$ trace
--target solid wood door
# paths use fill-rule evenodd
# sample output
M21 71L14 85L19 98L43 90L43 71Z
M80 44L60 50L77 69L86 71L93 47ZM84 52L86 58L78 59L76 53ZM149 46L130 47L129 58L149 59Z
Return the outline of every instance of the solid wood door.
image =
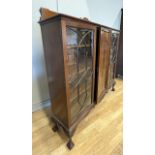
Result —
M101 100L105 93L107 88L108 73L110 52L110 31L105 29L102 29L100 32L100 36L99 40L100 44L99 50L98 61L98 86L97 99L98 101Z

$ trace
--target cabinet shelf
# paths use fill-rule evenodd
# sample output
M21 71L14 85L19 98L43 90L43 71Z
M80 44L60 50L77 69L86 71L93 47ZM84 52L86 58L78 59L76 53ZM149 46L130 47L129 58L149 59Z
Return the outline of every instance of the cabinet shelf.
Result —
M68 62L68 66L70 67L71 66L76 66L77 64L77 62L75 61L73 62ZM87 63L88 66L91 66L91 62L92 64L91 60L92 62L91 58L87 58ZM86 63L86 62L82 61L84 62L79 62L79 65L86 65L83 63Z
M67 45L67 49L78 48L92 47L91 46L90 44L85 44L87 45L83 44L81 45Z

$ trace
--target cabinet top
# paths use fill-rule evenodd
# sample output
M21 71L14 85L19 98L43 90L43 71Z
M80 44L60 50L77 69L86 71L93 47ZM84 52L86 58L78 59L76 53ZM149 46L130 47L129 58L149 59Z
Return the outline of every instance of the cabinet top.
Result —
M40 12L41 16L39 22L41 24L46 23L48 21L59 18L63 17L72 19L77 20L80 22L84 22L94 25L98 27L102 27L115 31L120 32L118 31L120 30L116 29L103 25L90 21L86 18L79 18L64 14L55 12L45 8L40 8Z

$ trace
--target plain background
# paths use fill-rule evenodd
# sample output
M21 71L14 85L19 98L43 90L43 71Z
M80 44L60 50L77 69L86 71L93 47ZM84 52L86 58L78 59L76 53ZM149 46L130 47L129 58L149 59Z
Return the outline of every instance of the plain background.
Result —
M25 1L16 0L12 1L1 1L0 18L0 63L0 116L0 144L1 142L0 154L5 155L15 154L16 155L30 155L32 152L32 108L31 110L32 102L32 34L32 10L31 1ZM154 32L155 25L154 14L155 16L154 1L149 0L145 1L137 0L138 1L124 0L123 4L124 12L124 70L124 92L123 111L124 155L154 155L155 153L154 145L155 135L155 77L155 31Z

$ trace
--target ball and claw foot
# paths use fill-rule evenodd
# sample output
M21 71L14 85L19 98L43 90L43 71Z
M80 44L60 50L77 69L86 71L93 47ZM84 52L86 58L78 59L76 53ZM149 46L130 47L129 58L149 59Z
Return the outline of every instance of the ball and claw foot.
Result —
M70 138L67 144L68 149L72 150L71 149L73 148L74 144L72 140Z
M57 124L56 123L52 129L54 132L58 131L59 129Z

